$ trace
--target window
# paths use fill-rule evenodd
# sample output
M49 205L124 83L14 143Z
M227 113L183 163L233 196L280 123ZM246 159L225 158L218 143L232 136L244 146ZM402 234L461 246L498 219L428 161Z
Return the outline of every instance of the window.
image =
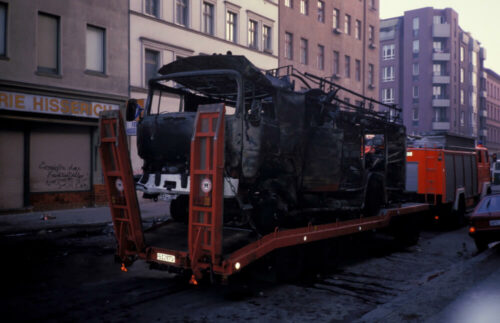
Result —
M436 24L442 24L446 23L446 21L445 17L440 15L437 15L433 17L433 23Z
M382 90L382 101L385 103L394 103L394 89L392 88L386 88Z
M303 64L307 65L308 63L308 40L303 38L301 38L300 43L300 63Z
M270 26L264 25L263 26L263 31L262 29L263 39L263 47L264 51L271 52L272 52L272 37L271 39L272 34L272 30Z
M368 82L369 86L374 86L374 66L373 64L369 64L368 67Z
M414 17L412 21L413 25L413 30L418 30L419 28L419 19L418 17Z
M438 76L442 75L442 68L441 70L442 66L439 64L433 64L433 74L434 76Z
M460 91L460 103L463 105L465 102L465 96L464 91L462 88Z
M145 13L156 17L159 17L159 0L145 0Z
M375 9L376 8L375 5L375 0L370 0L369 4L370 2L370 7L371 9Z
M317 6L318 4L318 21L322 23L326 22L325 21L325 5L323 1L318 1Z
M350 78L350 56L346 55L345 56L345 76L348 78Z
M310 1L306 0L300 0L300 13L304 15L308 15L308 2Z
M388 45L384 45L382 49L382 54L383 60L395 59L395 46L394 44L390 44Z
M465 72L464 68L460 68L460 82L463 83L464 83L465 79Z
M476 66L477 64L477 52L473 51L472 50L471 62L473 66Z
M351 16L347 14L345 16L345 21L344 30L345 34L350 35L351 33Z
M7 36L6 30L7 22L7 5L2 3L0 3L0 56L6 56L7 52L6 53L6 48L7 40L6 42Z
M187 27L188 25L188 15L189 11L188 2L190 0L176 0L176 23Z
M87 26L86 43L86 70L96 71L101 73L105 73L105 30L101 28L95 27L89 25Z
M388 66L383 68L383 81L385 82L392 81L395 79L394 72L394 66Z
M285 35L285 57L288 59L293 59L293 34L286 32Z
M147 85L149 80L157 76L157 72L159 67L159 58L160 54L159 52L154 50L146 49L145 52L145 83L147 87Z
M338 9L333 9L333 13L332 18L333 18L332 23L332 28L334 29L338 29L339 27L339 17L340 13Z
M356 59L355 62L355 78L358 83L361 79L361 64L360 60Z
M413 86L412 89L413 98L418 98L419 96L419 87L417 86Z
M319 70L324 70L324 46L320 45L318 45L318 51L317 62L317 66Z
M463 126L465 125L465 112L463 111L461 111L460 116L460 125Z
M253 20L249 20L248 39L248 46L251 48L257 49L258 47L258 41L257 43L258 38L257 34L258 22Z
M37 45L38 71L43 72L56 74L60 72L59 67L59 43L60 39L59 32L59 17L42 13L38 13Z
M229 11L227 11L226 16L226 40L236 43L237 41L237 27L236 22L237 24L237 14L233 12Z
M374 28L371 24L369 27L368 34L368 39L370 43L374 43L375 39L374 38Z
M293 8L293 0L285 0L285 6L291 8Z
M433 86L433 99L439 99L443 98L443 90L441 86Z
M413 63L413 75L419 75L419 63Z
M338 51L334 51L333 54L333 73L334 75L338 75L340 74L339 67L339 53Z
M433 51L439 53L441 53L443 50L443 45L441 41L434 41L433 44Z
M203 5L203 32L210 35L214 35L214 5L210 3L204 2Z
M465 49L464 47L460 47L460 61L463 62L464 62L465 56Z
M419 40L414 40L413 43L413 52L414 54L418 54L419 52Z
M361 39L361 22L360 20L356 20L355 27L355 38L359 40Z
M419 109L417 108L413 108L412 111L412 118L414 121L418 121L419 119Z

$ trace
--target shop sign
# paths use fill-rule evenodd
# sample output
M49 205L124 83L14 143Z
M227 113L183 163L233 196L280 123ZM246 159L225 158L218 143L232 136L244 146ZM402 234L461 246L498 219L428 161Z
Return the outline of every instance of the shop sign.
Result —
M12 92L0 91L0 110L6 110L50 114L71 116L91 118L99 118L99 111L110 110L115 110L119 109L119 105L106 103L94 102L45 96Z

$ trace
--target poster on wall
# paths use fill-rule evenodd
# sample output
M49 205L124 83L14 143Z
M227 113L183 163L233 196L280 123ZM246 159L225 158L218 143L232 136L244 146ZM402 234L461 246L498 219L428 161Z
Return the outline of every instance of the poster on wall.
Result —
M32 130L30 140L30 192L51 192L86 191L91 189L91 138L88 128L84 127L54 126L45 128Z

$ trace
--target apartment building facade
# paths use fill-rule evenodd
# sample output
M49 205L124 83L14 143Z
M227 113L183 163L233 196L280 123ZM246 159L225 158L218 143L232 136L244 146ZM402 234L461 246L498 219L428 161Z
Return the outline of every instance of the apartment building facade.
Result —
M76 0L61 1L55 0L34 1L28 0L0 0L0 178L0 210L21 209L25 208L46 209L86 206L105 203L105 195L98 155L98 112L123 107L128 96L128 0L101 1L97 0L80 1Z
M378 84L378 77L379 53L378 49L379 19L379 0L353 0L349 1L339 0L326 1L320 0L282 0L280 4L279 27L279 62L280 66L292 65L302 73L308 72L318 76L332 78L333 82L375 99L379 97ZM305 86L295 79L297 91ZM350 100L349 94L345 94L347 99Z
M428 7L404 12L404 16L382 20L380 26L380 43L381 57L380 89L381 101L398 104L403 110L403 120L409 134L424 134L448 132L472 137L484 141L487 135L485 119L485 102L479 97L484 76L482 72L486 53L477 40L459 26L457 13L451 8L440 10Z
M160 67L180 58L193 55L225 54L229 51L234 55L244 55L256 66L264 70L278 68L278 0L234 0L230 1L216 0L130 0L130 97L142 100L147 97L147 83L150 78L157 76L157 72ZM133 123L129 125L131 156L134 172L141 173L142 162L137 154ZM178 108L173 106L173 110Z
M495 153L500 157L500 75L490 69L486 69L483 71L484 87L480 93L480 97L485 101L486 109L486 123L487 137L484 143L491 153Z

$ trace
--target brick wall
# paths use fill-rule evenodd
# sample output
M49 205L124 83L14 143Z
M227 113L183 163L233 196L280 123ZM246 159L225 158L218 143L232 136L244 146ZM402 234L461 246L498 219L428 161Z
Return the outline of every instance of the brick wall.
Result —
M67 192L45 193L32 193L30 196L30 205L32 205L34 211L59 209L84 207L105 206L107 205L107 200L105 188L104 184L95 184L92 191L78 192Z

